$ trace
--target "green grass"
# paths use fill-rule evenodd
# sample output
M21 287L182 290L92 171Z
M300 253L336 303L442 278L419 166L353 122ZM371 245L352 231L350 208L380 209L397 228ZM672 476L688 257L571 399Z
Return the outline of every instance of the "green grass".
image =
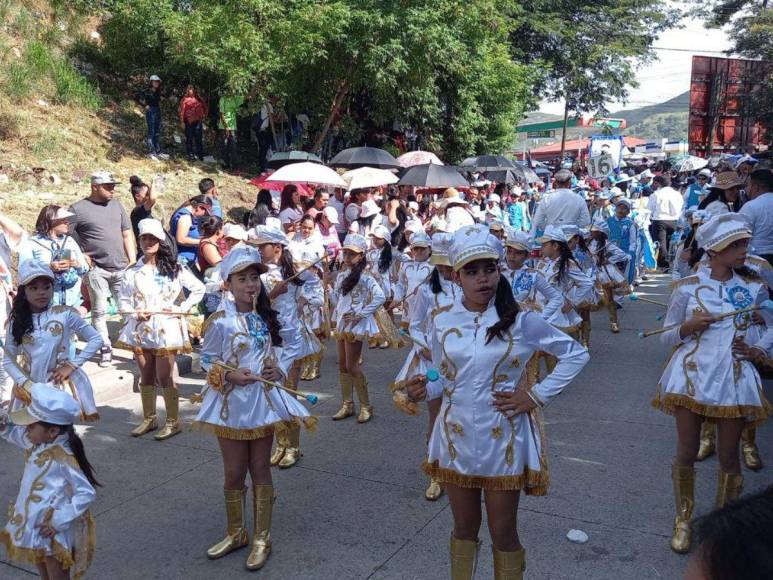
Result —
M27 98L31 94L32 88L31 79L28 69L23 63L17 62L12 62L6 68L2 84L3 90L8 96L17 101Z

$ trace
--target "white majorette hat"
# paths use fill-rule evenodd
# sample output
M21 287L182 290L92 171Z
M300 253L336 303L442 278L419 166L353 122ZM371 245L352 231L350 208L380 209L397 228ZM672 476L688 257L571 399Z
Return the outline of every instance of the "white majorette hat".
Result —
M368 245L367 241L364 236L358 234L350 233L345 237L344 242L342 247L344 249L359 253L364 253L368 250Z
M432 234L431 242L432 250L432 254L429 260L429 264L438 265L451 266L449 254L451 245L453 241L453 234L442 232Z
M24 260L19 266L18 271L18 285L24 285L39 277L44 277L53 281L55 278L54 274L50 267L46 264L37 260Z
M531 246L529 235L525 232L521 231L517 231L512 228L506 228L506 237L505 246L513 248L517 250L529 252Z
M223 237L237 240L241 241L245 241L249 238L247 232L242 225L238 224L230 223L226 223L223 227Z
M571 224L561 225L560 227L564 233L566 240L568 241L575 236L578 236L580 233L579 227L575 225Z
M536 238L536 241L540 243L544 243L552 241L563 242L567 242L566 236L563 230L560 226L554 225L548 225L540 238Z
M497 219L493 219L488 223L490 230L497 230L504 231L505 227L503 222Z
M230 275L237 273L256 264L259 273L264 273L268 269L262 262L260 252L256 249L252 247L244 245L239 245L232 248L226 255L220 264L220 269L223 279L227 280Z
M365 218L379 214L381 210L375 201L371 200L367 200L363 202L360 211L360 218Z
M596 231L602 232L609 238L610 230L608 225L606 221L599 220L593 223L590 228L591 232Z
M152 218L145 218L138 223L138 233L140 238L143 235L151 235L160 241L165 241L166 237L163 226L159 220Z
M748 239L752 237L752 229L746 217L737 213L725 213L710 218L696 231L696 238L699 246L705 250L721 251L735 241L743 239Z
M286 235L282 230L262 225L254 227L253 245L274 244L278 244L285 247L289 245L289 240Z
M80 404L68 393L46 383L33 383L31 387L31 405L10 413L10 420L14 425L25 426L41 421L57 425L71 425L80 417L81 411Z
M454 233L449 255L453 269L457 271L469 263L477 260L488 259L499 261L503 254L503 247L501 241L491 234L487 226L483 225L469 225L461 228Z
M410 247L423 247L432 248L431 240L427 234L423 231L418 231L411 237L410 242Z
M385 240L389 241L391 238L391 234L386 226L380 224L380 225L375 226L372 230L370 234L371 237L376 237Z

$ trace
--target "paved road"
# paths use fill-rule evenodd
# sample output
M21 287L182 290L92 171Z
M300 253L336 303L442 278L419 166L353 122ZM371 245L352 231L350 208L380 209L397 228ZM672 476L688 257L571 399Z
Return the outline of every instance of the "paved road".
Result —
M318 433L303 437L304 457L296 469L274 472L278 494L273 529L274 553L261 573L244 571L245 550L218 561L208 561L204 551L224 534L221 463L214 438L189 432L162 443L127 436L139 410L139 396L130 393L129 362L121 364L125 394L101 405L102 421L85 432L86 449L104 485L93 508L97 519L98 547L89 577L99 579L208 579L217 577L283 579L439 579L448 577L447 547L452 515L445 497L433 504L422 499L425 479L420 471L427 417L406 417L392 406L387 385L402 362L405 352L368 351L364 358L377 413L371 424L329 421L339 402L334 355L331 349L324 363L322 380L304 384L307 389L320 394ZM673 420L648 406L667 353L656 339L639 340L635 330L655 326L660 307L640 303L628 305L621 313L622 332L615 336L608 332L604 312L595 313L591 347L592 359L585 371L546 412L551 476L550 492L546 498L523 498L519 527L528 558L528 579L631 579L680 578L686 560L667 549L673 513L669 466L675 438ZM21 453L10 445L0 445L0 499L9 500L16 494L22 463ZM699 514L710 509L714 497L717 465L715 457L698 466L696 500ZM773 429L765 426L760 435L763 458L769 466L761 473L746 472L746 490L752 491L770 482L773 471ZM485 532L477 578L492 578L490 544ZM22 568L0 562L0 578L25 580L33 576ZM587 532L591 539L584 546L571 543L564 537L572 527ZM200 389L200 376L182 378L181 388L186 395ZM640 291L664 298L665 283L651 282ZM194 406L182 404L186 420L195 414ZM97 390L110 388L108 377L101 375Z

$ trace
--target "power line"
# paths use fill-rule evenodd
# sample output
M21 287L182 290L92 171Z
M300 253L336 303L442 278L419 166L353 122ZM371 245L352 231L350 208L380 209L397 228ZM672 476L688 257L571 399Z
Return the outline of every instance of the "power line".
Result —
M701 50L669 47L660 47L654 46L652 47L654 50L669 51L678 52L701 53L728 55L728 51L705 50Z

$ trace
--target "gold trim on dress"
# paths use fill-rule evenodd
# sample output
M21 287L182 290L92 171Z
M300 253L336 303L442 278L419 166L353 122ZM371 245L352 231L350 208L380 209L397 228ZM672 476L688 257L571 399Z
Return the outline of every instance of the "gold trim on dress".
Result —
M494 491L508 491L521 490L527 495L546 495L549 484L549 475L540 471L534 471L527 468L522 474L503 476L485 476L461 474L452 469L439 467L438 461L430 462L424 461L421 468L427 475L441 484L451 484L463 488L476 488Z
M764 422L771 415L773 408L761 392L762 406L744 405L732 405L724 406L703 404L686 395L668 393L661 397L658 391L651 404L654 408L673 416L676 407L682 407L705 417L717 419L742 418L756 426Z
M234 440L253 440L262 438L273 434L280 427L290 429L296 426L303 426L309 431L315 432L318 422L318 418L314 416L300 418L299 416L292 421L278 421L274 423L254 428L243 429L219 425L202 421L194 421L191 426L191 430L199 432L212 434L218 437Z

